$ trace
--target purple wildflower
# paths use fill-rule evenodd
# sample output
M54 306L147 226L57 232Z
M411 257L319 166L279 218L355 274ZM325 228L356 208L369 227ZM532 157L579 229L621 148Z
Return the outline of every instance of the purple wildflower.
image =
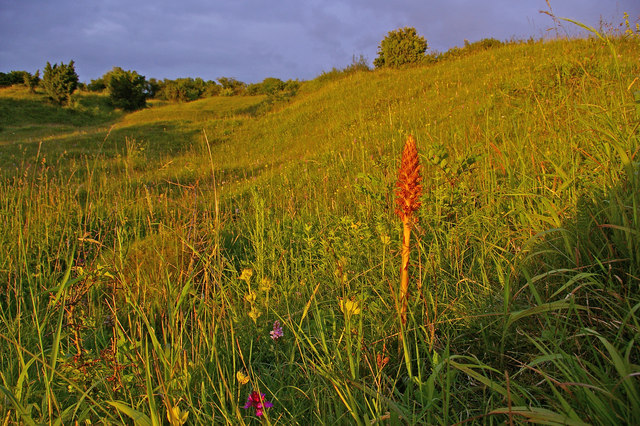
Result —
M270 333L271 337L273 340L277 340L282 337L283 337L283 330L278 320L277 319L274 323L272 332L271 330Z
M255 408L256 412L254 413L259 417L263 415L263 409L268 408L272 408L273 404L265 399L266 395L264 393L260 394L256 391L252 391L247 400L247 402L244 407L246 409Z

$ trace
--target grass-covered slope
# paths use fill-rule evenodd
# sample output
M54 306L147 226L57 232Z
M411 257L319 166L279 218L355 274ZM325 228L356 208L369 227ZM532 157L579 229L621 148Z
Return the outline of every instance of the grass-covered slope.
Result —
M532 421L552 424L637 423L640 416L637 292L640 283L638 135L639 43L633 39L583 40L510 44L417 68L339 74L304 83L296 97L270 106L260 97L211 98L186 104L157 105L129 115L110 110L104 96L80 94L71 109L49 107L41 94L28 94L15 88L0 90L0 213L4 221L0 242L0 277L5 284L0 313L1 416L9 422L126 421L188 423L255 423L255 410L242 409L254 389L274 404L264 413L270 423L495 423ZM395 299L399 286L401 224L394 213L394 188L402 145L410 133L416 137L423 167L423 193L413 232L408 320L403 327ZM273 341L274 321L279 321L284 336Z

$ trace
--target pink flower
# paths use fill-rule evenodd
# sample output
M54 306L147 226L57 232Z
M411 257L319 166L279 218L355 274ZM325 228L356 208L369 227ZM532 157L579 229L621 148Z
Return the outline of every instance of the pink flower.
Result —
M272 332L271 330L270 333L271 337L273 340L277 340L282 337L283 337L283 331L279 321L277 319L274 323Z
M272 408L273 404L265 399L265 393L260 394L256 391L252 391L247 400L247 402L244 407L246 409L255 408L256 412L254 413L259 417L263 415L263 409L268 408Z

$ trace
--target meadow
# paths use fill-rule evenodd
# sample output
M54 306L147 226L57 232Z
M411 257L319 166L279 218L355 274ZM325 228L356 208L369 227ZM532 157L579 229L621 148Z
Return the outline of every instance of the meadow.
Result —
M640 327L640 164L638 160L640 113L640 43L636 36L519 42L461 53L431 64L403 69L326 73L301 85L296 97L269 105L262 96L214 97L177 105L155 101L146 109L128 114L110 108L106 95L78 92L69 108L56 107L21 86L0 89L0 219L0 418L3 424L505 424L640 424L640 355L637 345ZM402 149L409 135L417 139L423 190L412 231L408 304L405 323L399 305L402 223L395 213L395 188Z

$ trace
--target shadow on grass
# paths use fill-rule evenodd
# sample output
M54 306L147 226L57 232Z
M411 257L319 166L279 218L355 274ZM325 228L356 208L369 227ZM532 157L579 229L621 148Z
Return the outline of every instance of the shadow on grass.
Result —
M84 94L73 97L71 106L63 107L50 102L43 97L26 98L24 99L12 97L0 97L0 141L7 140L15 140L10 136L25 127L32 131L42 128L51 130L59 126L71 126L75 127L104 125L114 121L123 114L113 109L109 102L108 98L103 95L91 94Z
M151 161L177 155L186 151L192 147L197 138L198 131L167 122L158 122L111 130L104 127L90 130L78 131L56 137L0 145L0 170L6 175L32 165L46 157L48 164L62 164L69 160L82 160L98 158L108 159L135 154L143 154L144 158Z

